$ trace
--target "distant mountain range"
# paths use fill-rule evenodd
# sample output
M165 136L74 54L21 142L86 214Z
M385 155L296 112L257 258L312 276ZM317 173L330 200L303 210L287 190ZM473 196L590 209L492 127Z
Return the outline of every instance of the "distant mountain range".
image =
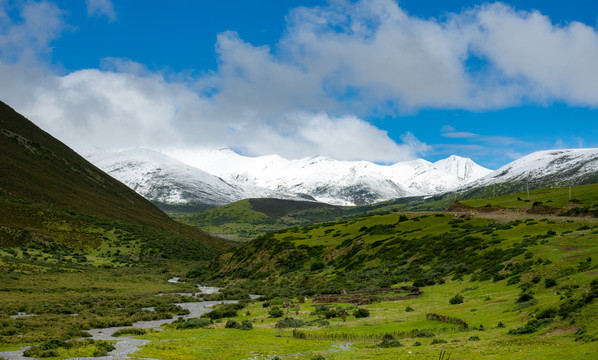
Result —
M429 195L455 190L492 172L476 164L470 159L454 156L432 163L422 159L402 162L386 166L364 161L340 161L320 156L296 160L288 160L276 155L256 157L242 156L229 149L199 151L193 161L194 167L152 150L137 149L114 153L90 155L89 160L148 199L160 205L195 205L202 204L210 206L222 205L246 198L270 198L311 200L338 205L362 205L401 197Z
M380 165L365 161L340 161L320 156L290 161L277 155L254 157L243 156L227 148L199 151L191 161L194 166L187 164L155 151L144 149L137 149L114 153L106 153L89 156L89 160L142 195L160 206L176 205L213 207L248 198L273 198L317 201L337 205L364 205L397 198L417 196L429 196L452 192L459 192L470 197L478 195L488 196L516 192L535 188L594 183L598 183L598 149L580 149L541 151L526 156L494 171L481 167L470 159L454 156L432 163L422 159L402 162L391 165Z

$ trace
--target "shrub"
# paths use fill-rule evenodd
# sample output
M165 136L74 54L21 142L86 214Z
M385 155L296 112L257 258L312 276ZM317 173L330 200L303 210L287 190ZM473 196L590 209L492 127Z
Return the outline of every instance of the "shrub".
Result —
M471 341L479 341L480 339L480 337L476 335L472 336L468 339Z
M310 267L310 271L315 271L323 269L325 266L325 265L322 261L318 261L313 263L312 263Z
M66 342L59 339L53 339L37 346L33 346L25 351L24 354L27 357L36 357L40 358L49 357L57 357L60 355L58 351L59 348L68 349L82 347L92 345L96 348L92 356L104 356L108 355L108 352L116 349L112 343L105 341L96 341L91 339L79 340L73 340Z
M284 315L284 311L279 307L277 306L272 306L268 312L270 317L274 318L278 318L283 316Z
M305 326L305 322L299 319L295 319L291 317L286 317L285 319L281 320L276 324L276 328L299 328Z
M539 313L536 317L538 319L543 319L554 318L557 314L557 309L555 308L548 308Z
M212 324L212 320L205 318L190 318L185 321L178 324L176 326L177 329L187 329L202 328L208 326Z
M529 293L521 293L516 301L517 303L521 303L529 301L534 299L533 295Z
M499 323L497 325L498 328L504 328L505 326L503 322L501 321L499 321Z
M509 279L507 282L507 285L513 285L519 283L521 281L521 277L522 276L518 275L510 278Z
M417 341L412 345L415 346L420 346L423 344L421 342Z
M252 323L248 320L244 320L240 323L234 320L230 319L225 325L225 328L229 328L243 330L248 330L253 329L253 327Z
M411 312L415 311L412 307L408 306L405 308L405 312Z
M233 317L239 316L238 315L237 311L243 308L243 305L237 304L223 304L225 305L220 305L210 312L205 314L200 315L203 318L209 318L213 320L224 318Z
M434 337L434 335L430 330L426 329L421 329L423 330L420 330L415 333L415 337Z
M508 334L513 335L518 335L532 333L536 331L539 327L552 321L552 319L548 318L539 320L535 319L531 320L523 327L518 328L509 330Z
M455 305L453 304L458 304L463 303L464 299L463 295L457 294L449 300L449 303Z
M370 314L369 310L362 308L358 308L353 312L353 316L356 318L366 318L370 316Z
M147 334L145 329L133 328L124 328L118 330L114 332L112 336L116 337L130 335L134 335L134 336Z
M240 327L240 323L234 320L230 319L230 321L229 319L225 325L225 328L238 328Z
M386 348L399 347L404 346L397 340L396 340L392 334L387 333L383 335L382 342L380 342L377 346L381 348Z
M431 343L432 345L437 344L441 344L448 343L448 341L443 339L433 339Z
M556 280L553 278L545 278L545 286L546 288L550 288L556 286L557 284Z
M313 360L325 360L325 357L323 355L319 354L315 355L310 359Z

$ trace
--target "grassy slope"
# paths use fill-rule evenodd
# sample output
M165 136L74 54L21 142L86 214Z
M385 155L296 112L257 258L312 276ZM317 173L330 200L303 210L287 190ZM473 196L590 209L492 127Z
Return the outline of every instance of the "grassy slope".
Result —
M530 200L526 192L481 199L464 199L463 195L454 195L438 196L427 199L419 198L405 198L365 206L345 207L330 207L319 203L266 199L244 200L184 217L176 218L181 222L198 227L214 234L221 234L235 240L247 241L257 236L286 228L347 219L357 216L362 216L392 211L441 211L451 206L452 202L456 200L467 206L480 208L489 204L493 207L499 207L503 210L512 209L519 213L529 210L534 203L541 202L544 208L539 211L547 211L556 214L568 214L574 216L593 216L598 205L598 184L572 186L572 201L569 200L569 187L530 190ZM268 208L273 209L286 208L287 212L268 214ZM287 207L289 203L301 204L301 208L292 211ZM582 211L570 210L577 207ZM261 206L254 206L257 201Z
M557 250L569 247L579 238L596 239L597 219L584 219L577 222L565 219L519 220L503 223L510 219L493 219L473 217L455 219L449 214L421 215L414 214L406 219L399 214L386 214L362 217L335 223L328 223L299 228L292 228L263 236L236 249L222 258L214 265L223 274L234 277L242 276L251 279L270 279L270 283L279 282L280 275L288 274L295 279L306 279L295 285L295 290L317 291L359 288L365 282L374 287L390 280L397 283L400 279L438 281L447 276L476 274L481 279L491 278L498 274L517 274L505 267L510 263L519 270L530 268L528 260L523 258L526 252L536 257L550 249ZM315 271L310 270L318 262L323 262L324 267ZM590 243L589 253L595 252L594 245Z
M172 220L152 204L116 180L107 175L67 147L4 104L0 102L0 246L7 248L19 247L44 249L49 254L56 254L58 248L90 254L99 249L103 241L110 238L116 233L122 235L121 240L138 241L138 251L129 257L130 262L142 258L213 257L222 248L228 246L220 240Z
M500 196L487 199L475 199L462 201L463 204L474 207L484 206L488 204L505 208L522 209L527 209L531 208L532 204L539 202L546 206L552 207L556 209L567 209L575 206L592 208L598 206L598 184L571 186L571 200L569 197L569 187L549 188L530 190L528 199L527 192L523 192Z
M395 302L381 302L363 306L371 312L370 318L358 319L349 314L345 323L339 318L330 319L330 326L310 327L300 329L316 339L302 340L293 338L291 329L275 330L276 319L270 318L261 303L252 304L233 319L252 321L255 329L248 331L224 329L225 321L200 330L175 330L144 336L153 342L138 353L143 356L170 359L254 358L263 360L277 355L287 359L308 359L318 354L327 359L406 359L439 358L442 349L459 359L533 359L560 358L593 359L596 353L598 336L598 300L589 298L591 280L598 280L598 219L571 220L554 218L511 221L502 217L454 219L450 214L426 215L410 214L407 221L398 214L384 214L278 232L247 243L214 265L230 278L229 285L263 291L271 296L287 296L286 302L298 302L292 298L300 294L405 285L417 281L432 284L423 287L424 295L419 298ZM383 334L389 332L408 332L414 329L428 329L434 334L431 338L409 335L399 339L404 347L385 349L377 347ZM471 329L464 332L449 324L426 320L427 312L459 318L467 322ZM316 319L310 301L284 310L286 316L308 320ZM554 312L546 322L530 333L519 335L509 334L510 330L521 328L552 308ZM464 303L451 305L448 300L458 293L464 297ZM517 302L523 293L533 296L531 300ZM346 340L331 339L329 334L348 336ZM322 267L311 267L323 259ZM447 343L431 344L434 339ZM355 305L339 304L352 309ZM593 295L598 296L595 284Z
M272 199L247 199L185 217L176 218L179 221L203 229L211 233L225 236L238 241L247 241L259 235L293 226L301 226L321 221L328 218L337 218L342 209L341 207L314 202Z

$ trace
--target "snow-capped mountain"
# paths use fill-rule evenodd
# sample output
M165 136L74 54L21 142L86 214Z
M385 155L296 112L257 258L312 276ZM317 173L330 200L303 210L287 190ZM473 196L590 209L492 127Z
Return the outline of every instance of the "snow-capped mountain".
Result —
M243 199L244 191L215 176L193 167L155 151L143 149L135 149L121 152L96 154L89 156L88 160L125 184L138 193L151 201L167 204L179 204L198 203L210 205L220 205Z
M485 176L469 184L464 188L471 189L492 186L498 187L501 193L522 191L529 186L529 188L554 187L570 185L596 183L598 182L598 147L588 149L574 149L541 151L530 154L512 162Z
M379 165L365 161L340 161L320 156L296 160L288 160L276 155L253 157L242 156L229 149L199 151L188 164L151 150L137 149L114 153L97 154L87 157L90 161L150 200L165 204L193 204L220 205L250 197L267 197L314 200L339 205L367 204L400 197L433 194L448 191L472 181L490 172L467 159L453 156L445 161L431 163L422 159L397 163L390 166Z
M165 204L201 204L216 206L246 198L263 197L314 200L337 205L350 205L367 204L401 197L439 194L453 191L468 192L488 191L489 184L497 194L521 191L527 187L532 188L598 182L598 149L553 150L533 153L494 171L483 168L470 159L454 156L432 163L422 159L401 162L391 165L380 165L365 161L340 161L320 156L295 160L289 160L277 155L250 157L241 155L227 148L197 151L183 162L156 151L139 149L113 153L98 154L87 157L90 161L150 200Z
M249 185L265 188L281 193L309 195L318 201L341 205L366 204L401 197L433 194L449 191L475 180L491 172L467 159L454 156L439 164L440 169L433 163L420 159L412 161L400 162L390 166L380 165L365 161L340 161L320 156L295 160L289 160L276 155L253 157L243 156L227 148L198 151L191 159L187 158L186 162L224 179L229 183L241 187Z
M172 205L201 204L211 206L217 206L248 198L271 197L286 199L296 199L313 200L311 197L294 194L286 194L246 183L241 187L227 182L221 178L189 165L159 152L147 149L133 149L120 152L94 154L87 157L89 161L151 201L158 203Z

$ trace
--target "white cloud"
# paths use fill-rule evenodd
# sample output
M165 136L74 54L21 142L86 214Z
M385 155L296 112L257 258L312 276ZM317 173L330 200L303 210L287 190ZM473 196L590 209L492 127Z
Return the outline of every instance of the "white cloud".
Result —
M443 137L452 138L457 138L459 139L464 138L468 138L477 137L478 135L474 133L468 132L448 132L442 134Z
M89 147L120 149L138 146L167 149L181 149L199 146L229 146L253 155L276 153L291 158L320 154L340 159L360 159L389 162L415 157L430 149L408 133L399 141L392 140L386 132L363 120L367 116L400 112L413 112L423 108L455 108L473 110L502 108L529 102L542 104L556 101L592 107L598 107L598 34L594 28L578 23L555 25L538 12L518 12L500 3L480 6L442 20L416 18L408 15L392 0L333 1L325 7L299 8L289 14L286 34L274 48L253 46L231 31L219 34L216 46L219 63L218 71L199 78L167 78L132 61L105 59L102 69L82 70L63 75L56 74L43 60L51 55L51 43L66 27L61 9L46 1L21 3L21 19L15 21L4 15L5 2L0 2L0 97L69 145L79 150ZM89 16L106 16L112 20L116 17L111 1L87 1ZM442 129L445 137L468 138L477 135L446 127ZM516 139L477 136L487 143L515 143ZM480 71L470 72L466 63L473 59L487 63Z
M39 88L36 103L24 105L25 113L43 128L51 128L56 136L82 152L92 151L98 147L108 150L116 150L132 147L147 147L173 150L201 146L206 147L233 146L250 155L257 155L275 153L291 158L298 158L319 154L339 159L355 160L368 159L380 162L391 162L412 158L426 150L426 146L412 136L404 137L404 144L398 144L388 137L387 133L354 116L331 117L325 113L298 112L288 114L272 122L260 117L249 114L239 117L222 110L217 103L199 96L187 87L176 83L169 83L159 76L147 76L95 70L82 70L63 77L50 77L46 87Z
M5 10L7 6L5 2L0 1L0 58L2 63L25 63L29 66L33 66L39 59L51 55L50 42L58 37L67 26L64 24L63 19L64 12L58 8L55 4L45 1L37 2L26 2L21 5L18 19L12 20L7 14Z
M105 16L112 22L112 21L116 20L116 15L113 4L111 0L86 0L87 6L87 12L88 16L100 17Z
M487 58L496 70L502 72L503 78L519 84L526 94L518 94L539 102L557 100L564 101L570 104L597 107L598 103L598 33L596 29L578 22L572 22L563 26L553 25L549 18L536 11L529 13L516 11L505 5L499 3L480 8L476 15L475 20L480 30L477 38L472 43L476 51Z

